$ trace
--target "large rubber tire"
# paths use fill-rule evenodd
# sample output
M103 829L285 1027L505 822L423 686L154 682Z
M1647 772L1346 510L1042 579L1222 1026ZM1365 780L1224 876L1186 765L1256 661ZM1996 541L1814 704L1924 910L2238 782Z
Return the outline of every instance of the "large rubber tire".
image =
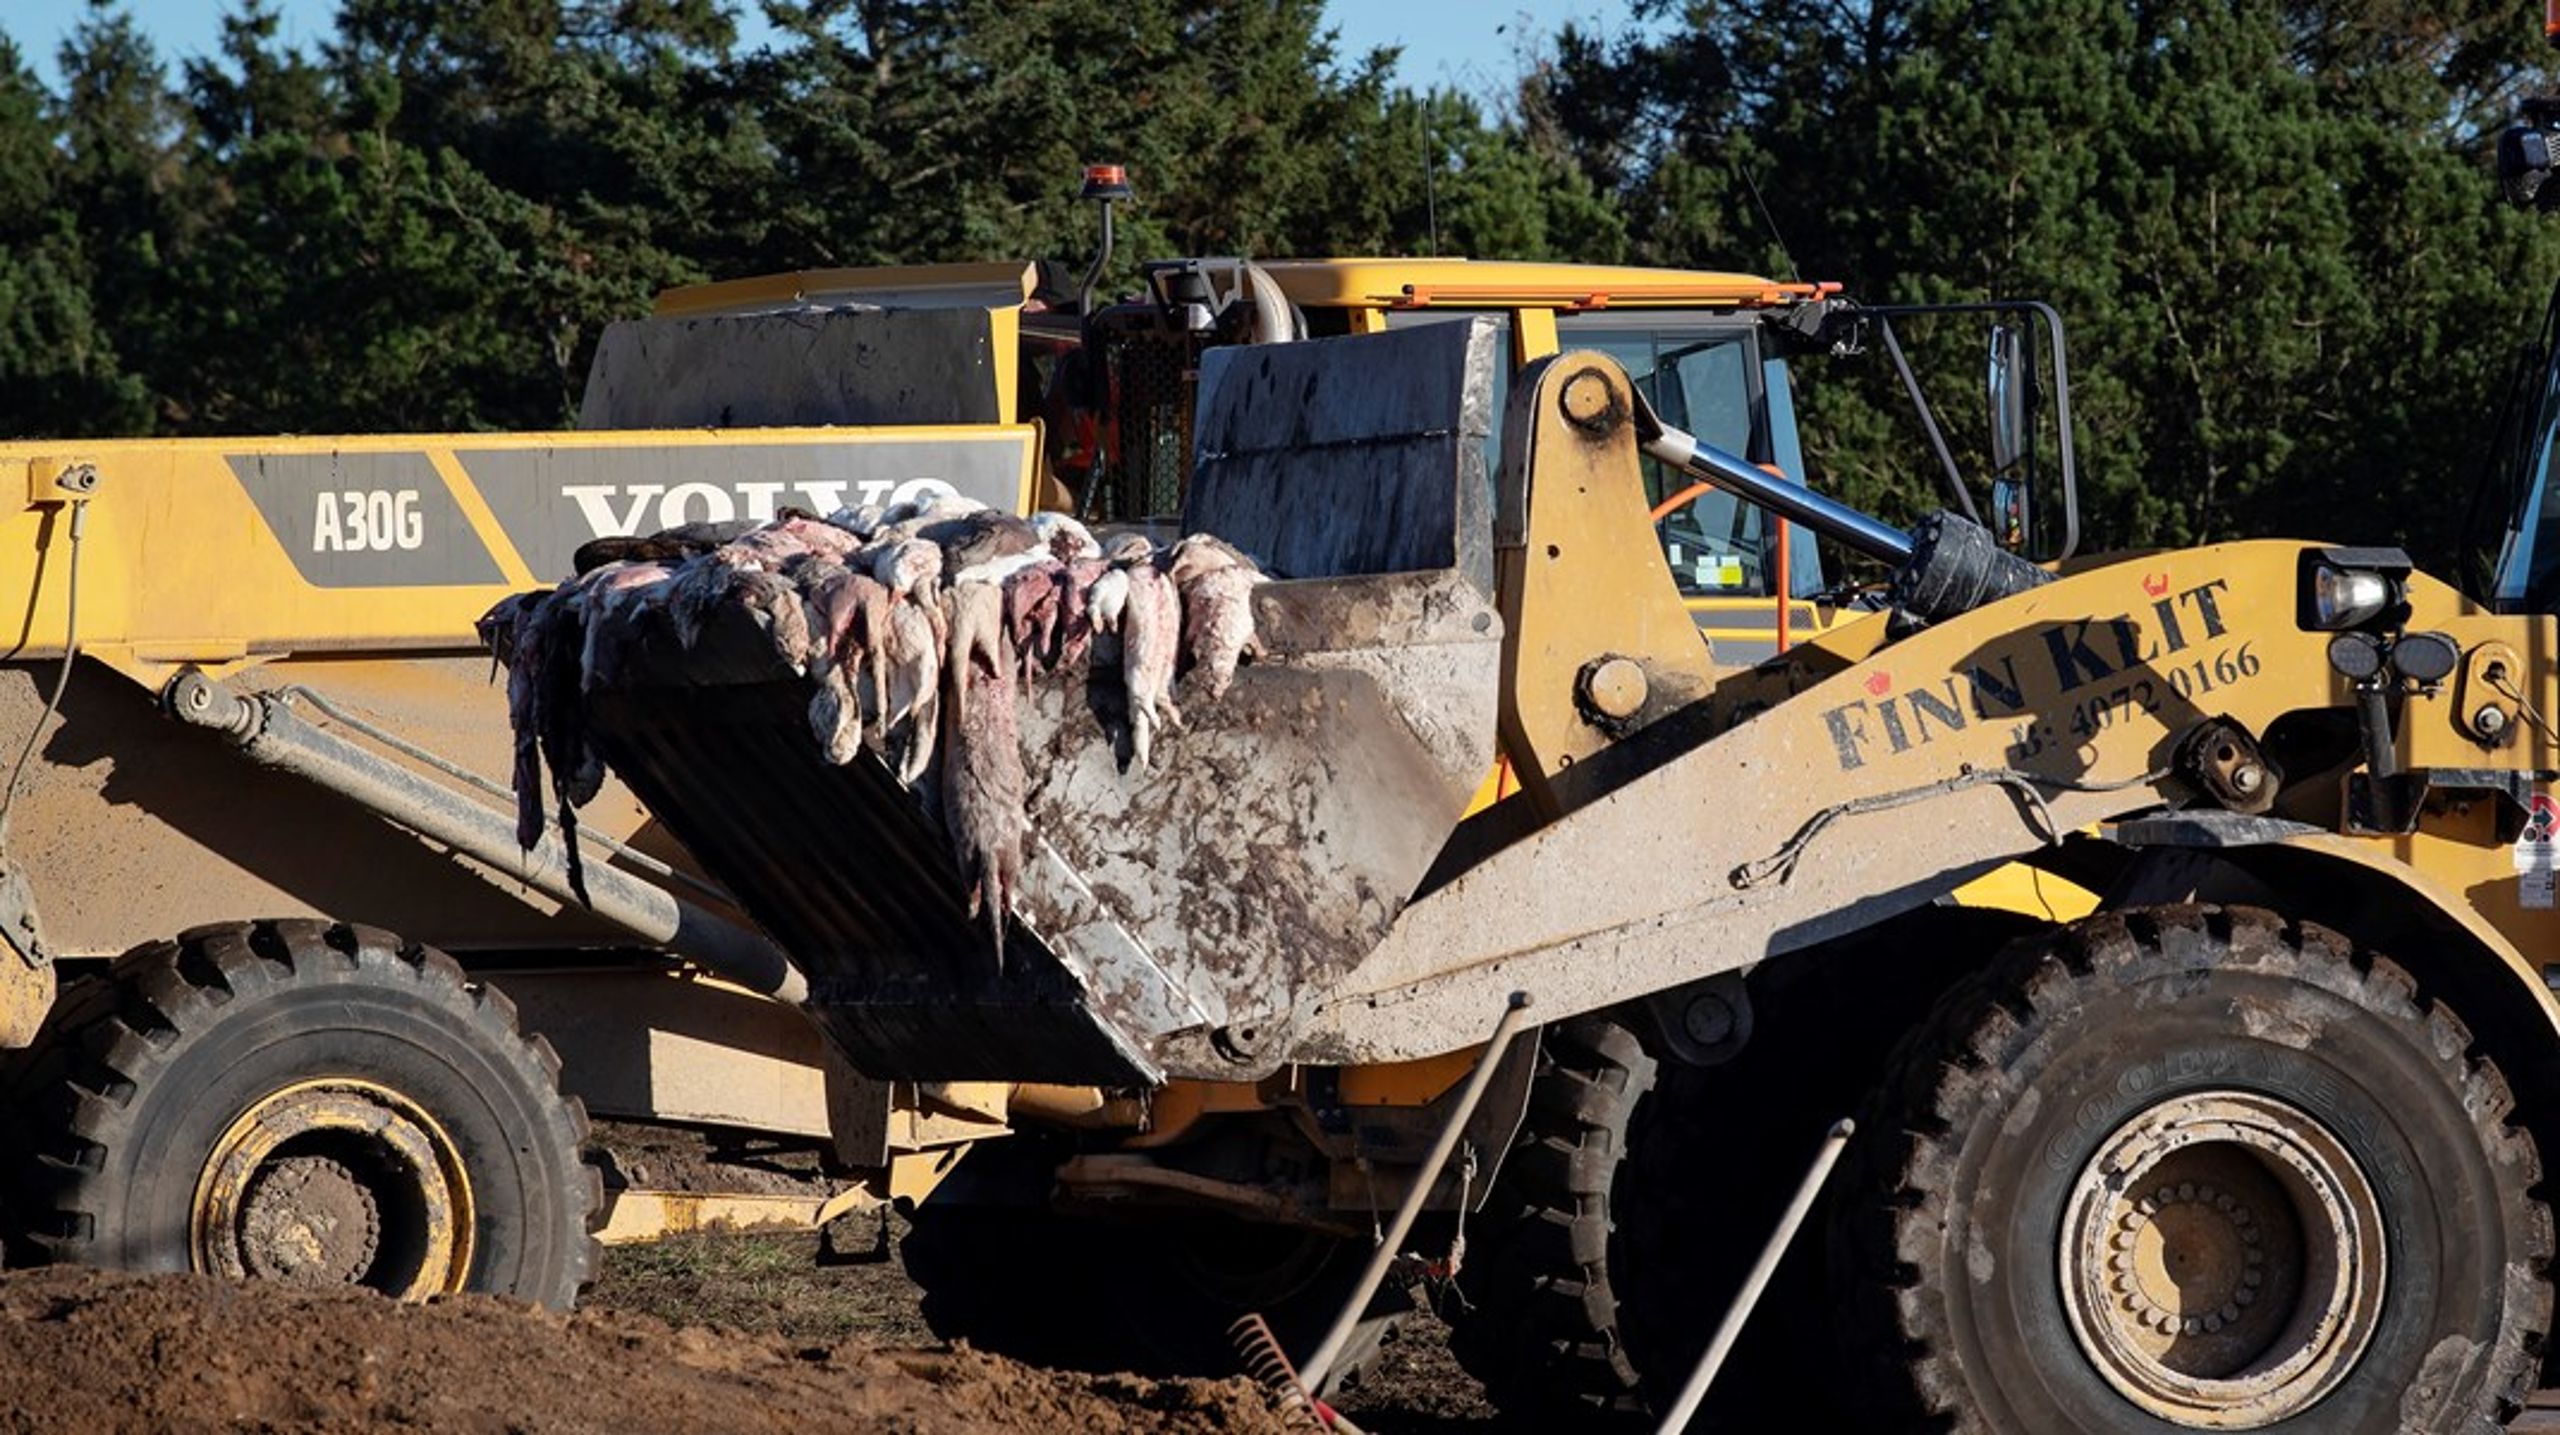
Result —
M1157 1376L1228 1376L1242 1368L1229 1329L1242 1315L1260 1313L1292 1359L1303 1359L1320 1342L1350 1294L1370 1252L1366 1243L1200 1211L1156 1210L1113 1216L1066 1213L1036 1205L973 1205L929 1200L914 1210L900 1251L927 1323L936 1335L1038 1365L1102 1372L1128 1371ZM1353 1381L1406 1307L1399 1291L1389 1290L1376 1300L1326 1382L1328 1389ZM1014 1162L1029 1153L999 1146L971 1154Z
M1630 1131L1657 1078L1657 1064L1631 1026L1594 1014L1544 1028L1527 1113L1479 1215L1468 1224L1469 1249L1457 1281L1460 1300L1451 1311L1451 1351L1505 1415L1574 1430L1640 1423L1644 1410L1639 1372L1629 1357L1611 1273L1612 1191L1630 1147Z
M2289 1327L2229 1348L2265 1352L2202 1372L2213 1382L2273 1367L2290 1351L2351 1353L2308 1361L2275 1402L2232 1414L2252 1427L2292 1432L2491 1430L2517 1412L2535 1376L2550 1315L2553 1235L2535 1143L2514 1121L2510 1088L2458 1018L2395 965L2330 933L2253 910L2189 906L2110 913L2018 947L1952 990L1902 1046L1845 1165L1829 1251L1872 1427L1993 1432L2165 1432L2199 1426L2201 1406L2135 1402L2143 1362L2109 1352L2136 1320L2159 1319L2164 1340L2214 1339L2200 1317L2256 1309L2246 1297L2215 1309L2231 1272L2277 1274L2261 1289L2271 1311L2328 1311L2330 1328ZM2147 1142L2165 1114L2245 1107L2260 1126L2187 1126L2187 1132L2259 1130L2260 1148L2224 1135ZM2322 1230L2373 1232L2353 1262L2290 1259ZM2137 1283L2171 1281L2167 1306L2147 1283L2066 1302L2127 1260ZM2169 1177L2170 1160L2217 1161L2240 1185ZM2372 1218L2329 1222L2299 1191L2357 1191L2337 1206ZM2261 1204L2303 1233L2300 1241L2252 1236L2284 1233L2248 1213ZM2107 1254L2158 1236L2161 1264ZM2288 1296L2279 1264L2296 1268L2301 1293ZM2330 1184L2284 1184L2316 1166Z
M1766 963L1749 975L1754 1034L1737 1056L1705 1069L1668 1062L1634 1117L1625 1167L1613 1197L1615 1278L1626 1342L1650 1408L1661 1411L1674 1401L1794 1196L1829 1127L1866 1104L1895 1045L1949 987L2039 923L2000 911L1931 907L1860 938ZM1833 1406L1837 1360L1822 1234L1830 1214L1827 1188L1783 1256L1703 1405L1699 1427L1751 1431L1808 1427L1857 1428L1859 1411Z
M363 1142L339 1127L287 1138L262 1162L242 1145L306 1118L297 1093L355 1091L412 1114L454 1169L446 1190L468 1192L467 1257L457 1229L447 1270L459 1287L566 1308L596 1273L603 1184L583 1153L589 1126L581 1103L558 1090L559 1062L546 1041L518 1032L514 1007L501 993L471 980L451 958L368 927L290 920L202 927L120 957L106 975L65 996L38 1047L21 1063L12 1115L19 1166L9 1210L16 1256L136 1271L187 1271L201 1265L197 1226L216 1153L244 1150L245 1183L269 1179L284 1163L335 1160L309 1141ZM401 1213L386 1206L371 1212L377 1227L395 1234ZM260 1111L286 1112L273 1128L243 1127ZM383 1157L381 1182L398 1185L397 1159ZM347 1278L376 1284L373 1266Z
M2031 924L2006 913L1936 909L1912 915L1870 938L1791 956L1753 971L1749 983L1755 1034L1734 1059L1705 1069L1653 1058L1632 1024L1604 1014L1563 1023L1547 1032L1530 1113L1484 1211L1469 1228L1476 1253L1451 1311L1455 1348L1504 1407L1582 1426L1653 1427L1648 1414L1674 1401L1805 1172L1826 1128L1866 1100L1894 1043L1954 980ZM1794 1241L1704 1406L1701 1428L1774 1429L1825 1421L1853 1428L1857 1412L1826 1408L1833 1364L1820 1239Z

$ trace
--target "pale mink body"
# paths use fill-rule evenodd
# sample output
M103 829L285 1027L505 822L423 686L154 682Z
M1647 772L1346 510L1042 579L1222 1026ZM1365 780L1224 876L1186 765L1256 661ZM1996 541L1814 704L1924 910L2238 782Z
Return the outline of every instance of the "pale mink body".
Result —
M844 562L862 545L862 538L845 527L793 510L727 545L728 550L772 571L782 571L801 559L819 557Z
M1069 515L1051 512L1034 513L1028 521L1055 557L1065 564L1101 556L1100 546L1085 525Z
M1170 694L1181 640L1181 617L1178 594L1170 578L1148 562L1127 568L1128 592L1120 626L1122 674L1127 695L1132 766L1142 769L1150 767L1154 737L1162 727L1180 727L1183 719Z
M767 635L775 655L795 674L805 673L810 655L810 630L806 607L794 582L780 573L758 569L740 570L731 580L731 595Z
M1111 570L1109 565L1096 557L1069 562L1059 585L1059 615L1053 669L1073 671L1085 667L1097 631L1092 602L1095 586Z
M1233 547L1205 534L1183 538L1171 551L1170 577L1179 590L1183 609L1184 649L1210 700L1224 697L1243 656L1257 653L1252 604L1253 588L1265 580L1251 560Z
M952 519L925 522L917 535L939 543L945 550L948 571L956 573L978 565L1034 551L1045 545L1030 524L1019 518L989 510L980 510Z
M886 685L881 703L881 724L884 736L904 729L908 745L897 766L901 782L913 783L930 763L938 727L945 615L937 588L942 567L941 549L927 540L911 538L894 542L877 554L874 573L892 595L884 644Z
M995 583L972 579L955 584L946 595L947 624L945 661L950 681L950 698L955 719L964 718L973 689L963 678L977 665L1010 675L1003 589Z
M585 609L581 686L583 692L610 685L619 670L622 653L634 630L629 617L661 596L674 579L674 568L660 562L620 561L594 568L575 581L575 588Z
M886 656L882 646L887 622L889 591L873 578L840 565L830 565L802 575L811 633L810 676L816 684L810 703L810 722L831 763L841 765L850 761L866 737L865 713L877 710L884 687Z
M1018 570L1005 580L1005 623L1026 686L1033 675L1053 669L1059 658L1058 640L1067 576L1066 566L1053 558L1046 558Z

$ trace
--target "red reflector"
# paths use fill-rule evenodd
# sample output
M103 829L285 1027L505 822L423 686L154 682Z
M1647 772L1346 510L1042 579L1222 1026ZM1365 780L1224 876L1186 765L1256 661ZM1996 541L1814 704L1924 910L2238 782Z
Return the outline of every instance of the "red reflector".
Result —
M1104 185L1120 185L1126 183L1125 167L1117 164L1096 164L1085 167L1085 178L1088 183ZM2560 0L2554 0L2555 4L2560 4Z

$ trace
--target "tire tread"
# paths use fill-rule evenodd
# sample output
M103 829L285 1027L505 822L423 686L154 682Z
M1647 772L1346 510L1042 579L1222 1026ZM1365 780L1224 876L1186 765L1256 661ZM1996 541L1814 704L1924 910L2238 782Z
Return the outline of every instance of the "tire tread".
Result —
M2537 1147L2519 1123L2509 1082L2458 1017L2399 965L2324 928L2247 907L2184 905L2100 913L2047 938L2022 941L1951 986L1900 1045L1835 1179L1862 1199L1845 1202L1833 1235L1834 1259L1852 1272L1843 1333L1853 1374L1879 1427L1946 1430L1975 1428L1944 1307L1924 1290L1922 1270L1943 1207L1956 1196L1958 1112L1979 1098L1965 1074L1994 1072L2011 1044L2035 1024L2067 1008L2087 979L2188 950L2212 949L2216 958L2276 969L2334 993L2378 1016L2422 1027L2429 1047L2461 1087L2461 1101L2483 1143L2526 1176L2522 1184L2534 1194L2507 1218L2540 1283L2526 1321L2510 1336L2489 1383L2499 1422L2522 1410L2539 1374L2551 1322L2554 1228Z
M1657 1065L1635 1030L1607 1016L1578 1017L1545 1028L1524 1126L1500 1168L1474 1234L1476 1250L1458 1279L1466 1310L1453 1324L1451 1351L1505 1413L1566 1422L1557 1428L1641 1427L1644 1411L1639 1376L1620 1338L1618 1300L1609 1278L1610 1196L1637 1104L1656 1081Z
M109 1153L134 1134L138 1103L225 1005L280 985L329 982L363 974L424 987L423 995L465 1017L483 1051L515 1070L529 1090L548 1094L559 1126L551 1135L579 1154L568 1198L577 1211L580 1242L564 1253L554 1285L520 1294L552 1305L569 1305L599 1274L601 1250L593 1235L604 1219L602 1174L586 1145L592 1132L582 1101L559 1092L560 1061L542 1038L521 1032L513 1003L484 987L472 988L453 958L371 927L304 919L198 925L170 940L137 947L65 993L7 1088L10 1147L22 1155L7 1205L7 1240L13 1256L45 1263L96 1263L101 1215L116 1195Z

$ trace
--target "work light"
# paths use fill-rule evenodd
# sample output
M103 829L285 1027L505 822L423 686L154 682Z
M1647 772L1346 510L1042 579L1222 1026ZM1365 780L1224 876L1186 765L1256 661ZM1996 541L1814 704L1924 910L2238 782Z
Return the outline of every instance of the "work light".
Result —
M2396 585L2382 573L2321 563L2312 568L2308 610L2316 628L2331 631L2358 628L2394 606L2397 600Z

